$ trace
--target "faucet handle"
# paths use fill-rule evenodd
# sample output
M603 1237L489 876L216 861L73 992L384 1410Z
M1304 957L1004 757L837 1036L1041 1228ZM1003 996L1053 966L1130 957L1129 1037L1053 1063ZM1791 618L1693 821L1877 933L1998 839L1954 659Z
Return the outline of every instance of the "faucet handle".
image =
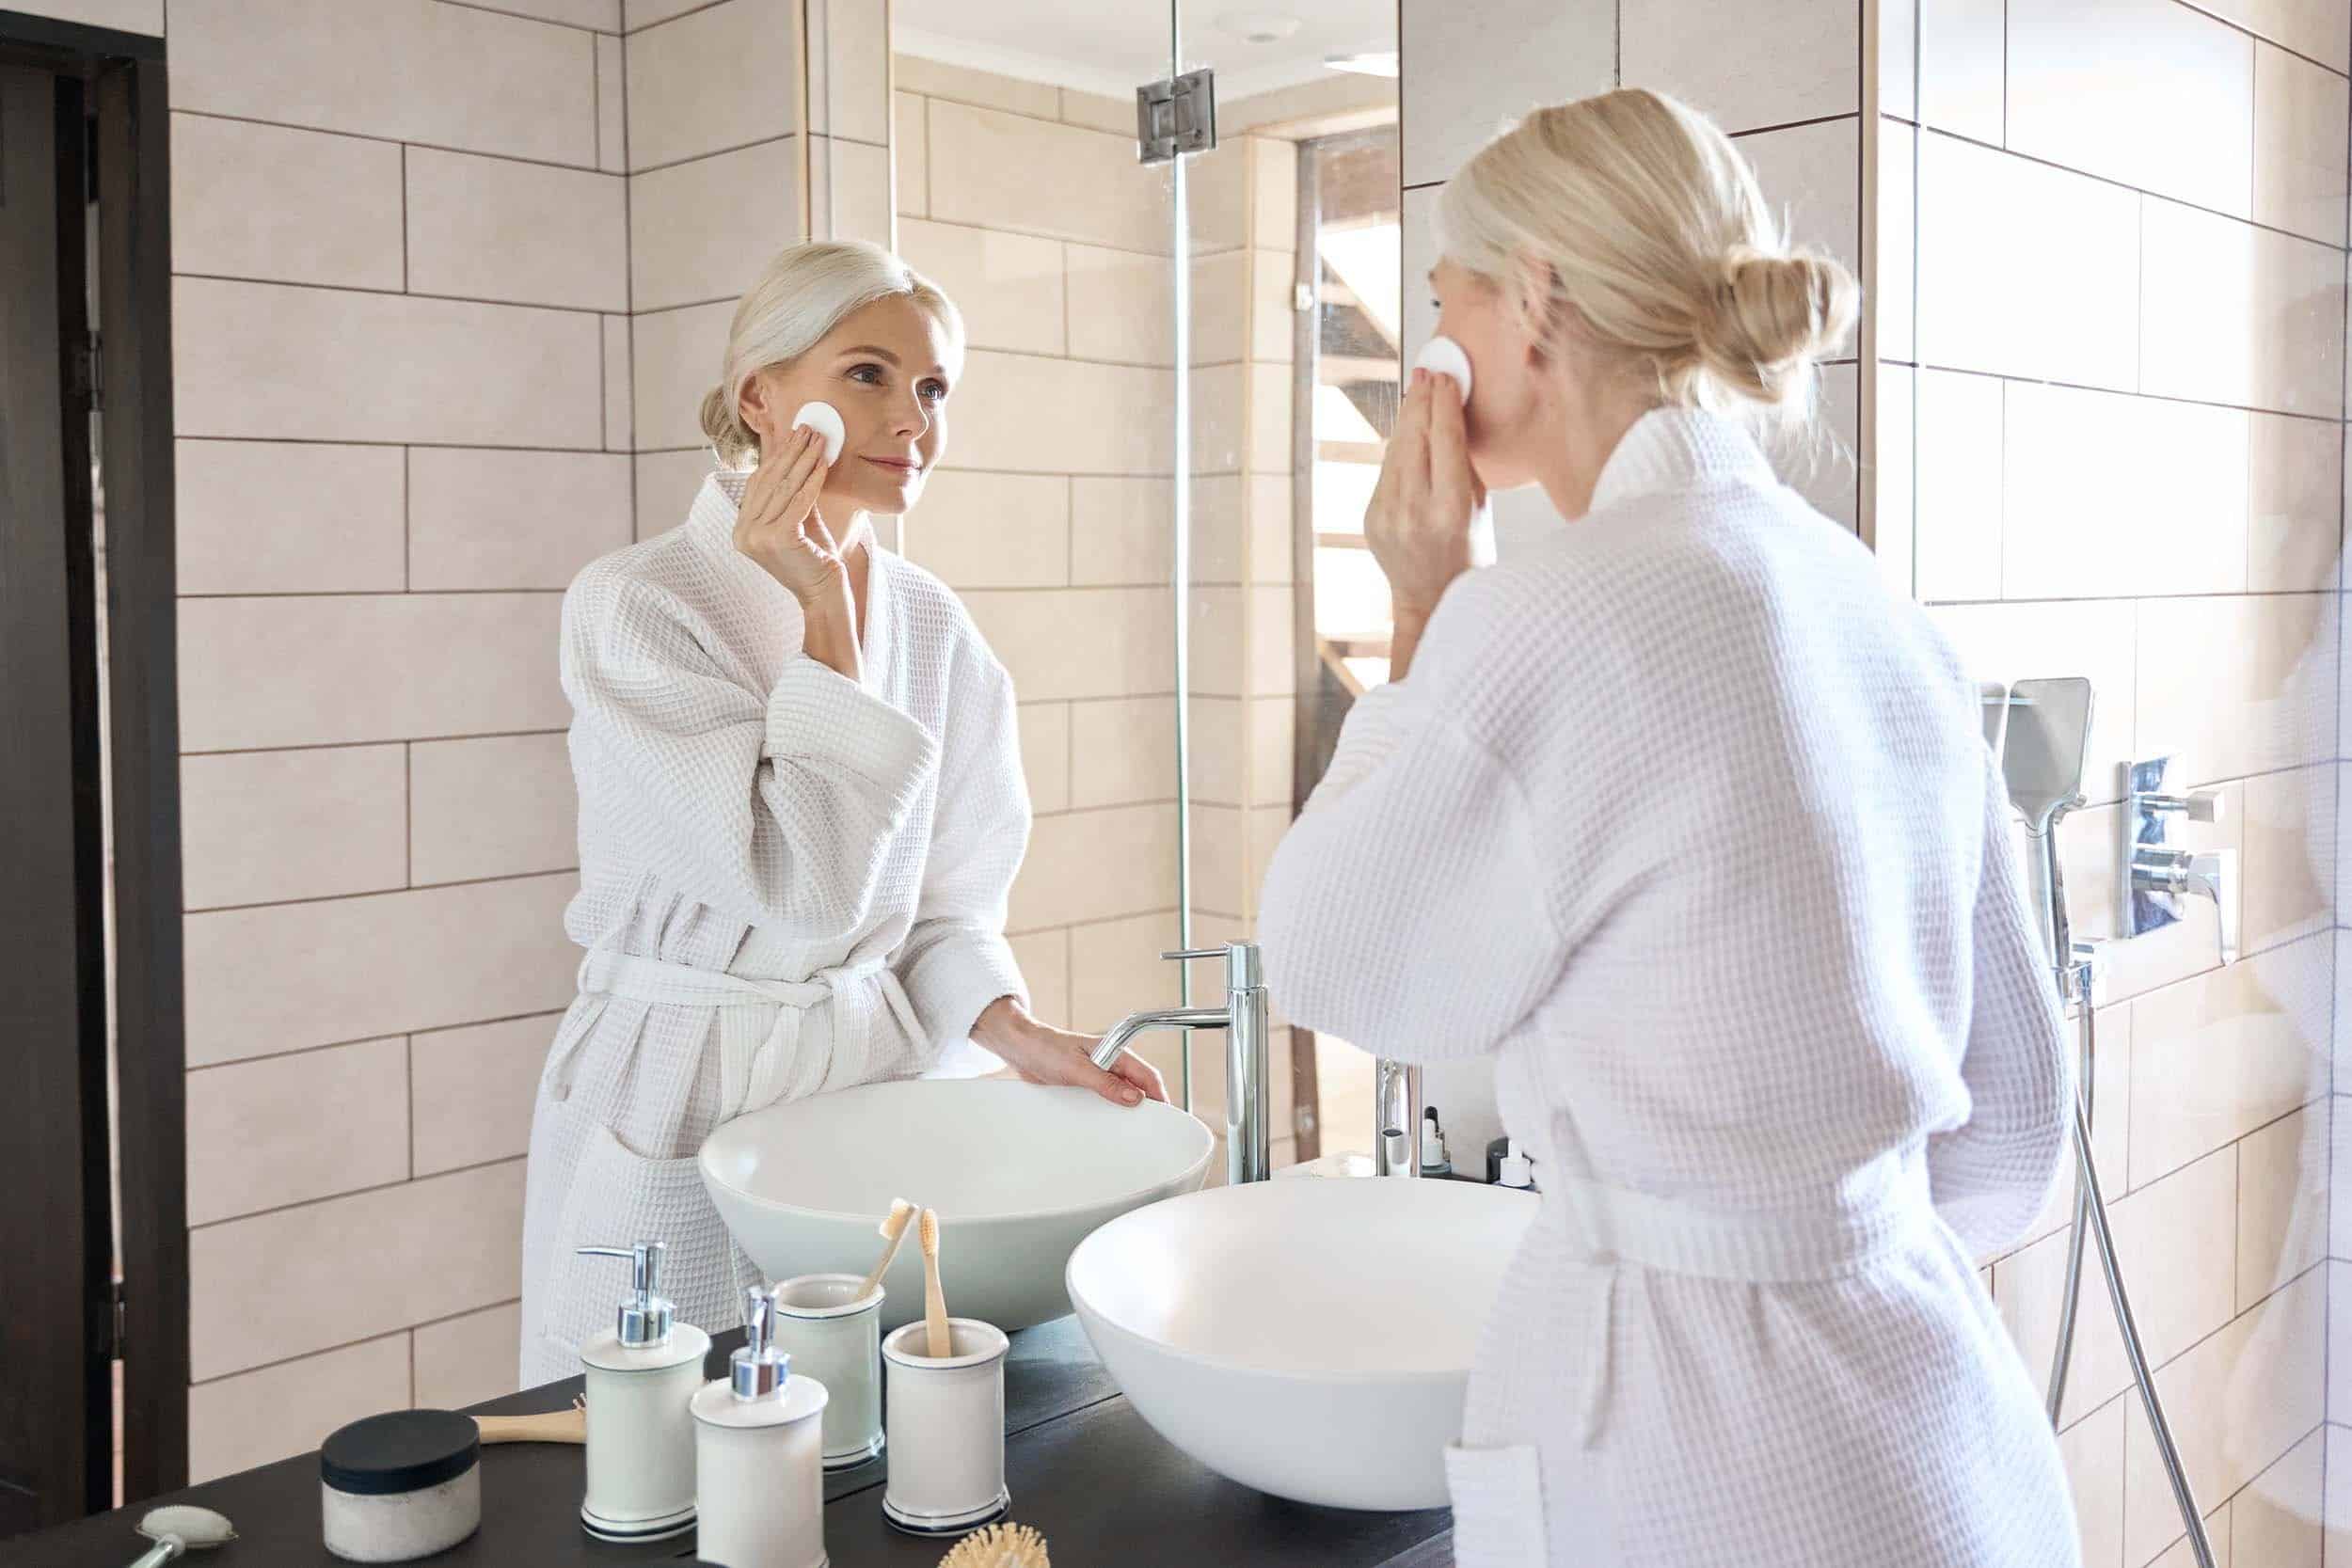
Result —
M1228 947L1221 945L1214 948L1164 951L1160 956L1165 960L1186 960L1228 957Z
M1216 958L1221 958L1227 960L1227 981L1229 990L1247 990L1263 986L1263 972L1258 944L1248 941L1237 941L1211 948L1164 951L1161 956L1164 959L1177 961Z
M2195 854L2186 864L2184 880L2189 888L2212 898L2217 908L2218 958L2223 967L2233 963L2239 956L2240 935L2236 855L2233 849Z
M2219 791L2200 790L2180 794L2141 793L2136 797L2141 811L2159 814L2179 814L2193 821L2203 823L2220 822L2226 815L2225 798Z

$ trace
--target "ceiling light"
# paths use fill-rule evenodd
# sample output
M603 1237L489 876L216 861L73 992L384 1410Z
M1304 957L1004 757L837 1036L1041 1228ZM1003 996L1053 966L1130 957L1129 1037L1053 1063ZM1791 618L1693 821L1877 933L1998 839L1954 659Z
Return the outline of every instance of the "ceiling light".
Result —
M1294 36L1302 26L1298 18L1279 13L1236 13L1224 14L1216 19L1216 26L1228 34L1250 44L1268 44L1280 42Z

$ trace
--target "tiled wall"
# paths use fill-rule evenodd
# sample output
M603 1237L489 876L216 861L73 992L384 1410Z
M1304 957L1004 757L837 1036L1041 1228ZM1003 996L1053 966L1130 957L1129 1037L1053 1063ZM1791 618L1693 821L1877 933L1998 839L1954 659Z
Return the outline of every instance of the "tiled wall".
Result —
M2136 1311L2217 1551L2246 1568L2296 1568L2319 1561L2328 1294L2328 1183L2334 971L2347 109L2352 13L2341 0L2194 8L2172 0L2010 0L2008 7L1926 1L1884 7L1878 56L1878 538L1883 557L1987 677L2088 674L2097 704L2084 809L2060 827L2076 935L2114 932L2122 761L2170 750L2180 782L2222 792L2225 819L2177 836L2240 854L2244 960L2218 968L2214 907L2197 902L2181 927L2113 946L2100 1024L2097 1149ZM2189 1560L2093 1268L2062 1427L2090 1568ZM2069 1234L2055 1205L2036 1241L1991 1265L1996 1303L2039 1376L2046 1370Z
M1174 721L1172 190L1168 169L1136 165L1132 103L903 55L896 61L899 249L959 302L970 335L966 378L950 406L946 455L902 540L907 554L956 588L1015 681L1035 831L1011 902L1009 927L1041 1015L1099 1030L1128 1010L1174 1001L1175 971L1156 956L1177 942ZM1242 928L1253 802L1288 800L1288 540L1290 257L1254 251L1252 234L1291 234L1290 144L1243 136L1189 164L1192 267L1195 937L1207 943ZM1205 1036L1196 1050L1195 1109L1221 1125L1218 1040ZM1140 1047L1176 1086L1177 1037L1157 1034ZM1202 995L1222 984L1214 963L1194 976Z

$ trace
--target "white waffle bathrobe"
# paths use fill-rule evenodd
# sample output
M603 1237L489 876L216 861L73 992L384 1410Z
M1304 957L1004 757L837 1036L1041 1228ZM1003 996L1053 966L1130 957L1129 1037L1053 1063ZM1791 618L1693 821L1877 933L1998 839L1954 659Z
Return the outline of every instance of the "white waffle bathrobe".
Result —
M1974 1255L2016 1236L2041 1211L2058 1165L2070 1084L2056 1007L2021 897L2004 794L1982 742L1974 687L1922 612L1886 591L1867 549L1781 485L1742 430L1702 413L1655 412L1637 423L1607 463L1587 517L1515 559L1459 579L1442 598L1406 681L1370 692L1350 717L1325 784L1276 853L1260 928L1273 993L1289 1017L1381 1053L1420 1062L1494 1052L1503 1124L1535 1156L1543 1206L1486 1325L1450 1474L1461 1568L2071 1568L2078 1555L2066 1481L2034 1388L1971 1267Z
M693 1156L715 1125L771 1103L933 1069L994 998L1027 994L1002 932L1008 891L1025 847L1030 815L1019 762L1011 684L955 596L930 575L877 546L869 574L860 684L803 656L797 601L731 544L745 475L723 471L706 479L683 526L592 563L564 599L561 676L575 711L569 743L579 789L581 890L565 913L567 932L585 950L579 995L559 1026L538 1090L529 1161L523 1266L522 1375L525 1386L577 1372L577 1343L608 1325L627 1285L624 1267L573 1256L577 1245L659 1238L669 1244L662 1287L686 1321L715 1330L739 1323L739 1285L754 1279L706 1196Z

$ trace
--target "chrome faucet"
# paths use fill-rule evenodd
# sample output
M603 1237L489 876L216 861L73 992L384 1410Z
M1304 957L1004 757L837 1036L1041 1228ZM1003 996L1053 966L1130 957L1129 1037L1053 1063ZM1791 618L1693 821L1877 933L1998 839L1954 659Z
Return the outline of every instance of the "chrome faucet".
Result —
M1420 1133L1422 1118L1422 1068L1384 1058L1375 1059L1374 1125L1374 1175L1384 1177L1420 1177Z
M1130 1013L1105 1034L1089 1054L1096 1067L1108 1070L1136 1035L1149 1029L1223 1030L1226 1034L1226 1132L1230 1183L1263 1180L1271 1176L1269 1064L1269 1012L1259 949L1254 942L1234 942L1216 948L1166 952L1161 957L1175 961L1221 957L1227 964L1227 999L1224 1006L1155 1009Z
M2121 934L2127 937L2144 934L2179 919L2178 898L2185 895L2207 897L2217 906L2218 960L2224 967L2237 960L2240 943L2238 872L2233 849L2197 854L2167 844L2167 822L2175 816L2208 824L2221 819L2224 797L2214 791L2169 792L2165 788L2170 757L2157 756L2131 762L2125 770L2126 799L2122 819L2129 874L2122 895Z

